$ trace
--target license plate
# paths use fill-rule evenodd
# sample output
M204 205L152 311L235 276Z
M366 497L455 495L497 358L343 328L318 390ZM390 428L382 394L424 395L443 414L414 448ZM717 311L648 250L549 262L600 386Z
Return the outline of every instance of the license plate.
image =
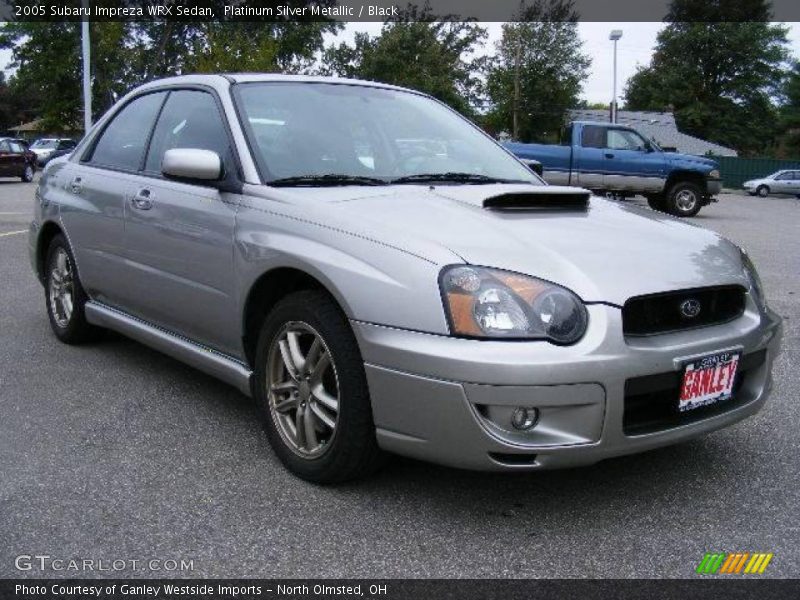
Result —
M740 354L736 352L724 352L697 359L686 364L681 389L678 408L681 413L730 399L740 358Z

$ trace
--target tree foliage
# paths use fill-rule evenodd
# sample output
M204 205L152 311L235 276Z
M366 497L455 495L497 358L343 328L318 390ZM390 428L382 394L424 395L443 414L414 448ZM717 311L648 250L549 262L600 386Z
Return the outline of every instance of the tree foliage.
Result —
M667 19L668 25L658 34L656 50L650 65L640 69L629 81L625 91L626 108L634 110L674 110L679 129L690 134L735 148L746 154L754 154L766 150L776 135L777 111L774 102L780 91L785 74L784 66L788 58L787 43L787 27L769 22L770 15L767 0L740 0L733 2L706 3L689 0L673 0Z
M577 32L577 17L572 0L535 0L532 4L521 9L518 22L503 24L503 35L497 46L497 54L488 72L487 87L492 106L487 122L492 129L508 131L519 141L548 140L555 136L563 124L566 110L576 105L581 88L591 62L590 58L582 52L582 43Z
M785 102L781 108L780 115L780 120L781 128L784 132L783 141L785 151L792 157L796 158L800 157L800 61L795 61L793 68L787 79L784 90L784 96Z
M435 17L427 6L421 9L410 7L401 13L399 17L384 23L380 36L357 33L353 45L344 43L327 48L323 56L321 73L383 82L407 87L425 92L467 115L474 115L476 107L480 104L482 85L480 74L484 59L470 56L484 43L487 32L474 22L457 21L449 17Z
M342 23L329 21L225 22L141 21L91 22L91 54L93 109L95 117L101 115L122 95L137 85L156 78L194 72L266 71L295 72L309 66L323 47L323 34L341 29ZM71 129L81 123L82 99L81 90L82 70L79 22L20 22L0 24L0 47L13 49L11 67L17 68L9 84L9 92L16 97L27 96L35 114L44 119L46 129L57 130ZM312 0L287 0L286 4L297 6L310 4ZM327 4L332 0L325 0L315 4Z

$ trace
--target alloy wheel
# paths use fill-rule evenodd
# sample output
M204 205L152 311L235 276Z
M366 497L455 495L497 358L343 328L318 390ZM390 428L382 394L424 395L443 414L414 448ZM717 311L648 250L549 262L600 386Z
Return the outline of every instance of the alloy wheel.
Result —
M58 247L51 268L48 287L50 311L56 324L62 329L68 326L73 313L75 294L73 271L69 256L63 247Z
M283 441L295 454L308 459L318 458L327 451L336 433L339 409L339 389L338 378L333 358L324 340L316 330L305 322L293 321L285 324L274 338L269 349L267 369L267 390L270 414Z
M697 201L697 195L691 190L685 189L678 192L675 197L675 205L680 211L686 213L690 212L696 207Z

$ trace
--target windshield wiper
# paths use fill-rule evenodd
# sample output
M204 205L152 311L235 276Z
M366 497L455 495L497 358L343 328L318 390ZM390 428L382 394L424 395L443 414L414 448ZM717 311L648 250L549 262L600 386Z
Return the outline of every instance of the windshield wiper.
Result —
M312 175L304 175L282 178L271 181L267 183L272 186L286 187L297 186L335 186L358 185L387 185L386 181L377 178L331 173L332 174Z
M445 182L450 182L472 184L515 183L531 183L521 180L506 179L488 176L480 174L456 172L446 172L440 173L416 174L402 177L389 181L393 184L416 183Z

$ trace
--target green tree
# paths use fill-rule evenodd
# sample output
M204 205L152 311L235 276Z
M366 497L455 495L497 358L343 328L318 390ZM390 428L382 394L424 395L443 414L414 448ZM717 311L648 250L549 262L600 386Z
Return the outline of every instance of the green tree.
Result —
M583 81L592 60L582 52L582 44L577 31L577 14L572 0L536 0L530 5L521 7L517 22L503 24L503 35L497 46L497 54L489 70L487 82L488 92L492 105L487 121L492 129L510 131L514 139L522 141L545 140L554 138L563 124L566 110L576 105Z
M471 56L483 44L488 33L474 22L459 21L449 17L435 17L427 5L422 10L411 6L397 18L384 23L380 35L372 37L363 33L356 33L353 46L345 43L327 48L323 56L321 73L376 81L412 88L429 94L464 114L474 116L482 98L482 83L479 75L485 58Z
M656 50L650 65L639 69L628 82L625 92L626 108L633 110L674 110L679 128L684 132L734 148L746 154L755 154L767 150L772 144L777 131L778 113L773 101L779 92L785 75L785 64L788 58L787 43L787 29L784 25L771 23L767 0L704 3L691 0L673 0L666 20L669 24L658 34Z
M784 131L783 140L784 151L794 158L800 157L800 61L796 61L792 70L786 81L784 92L785 102L781 108L780 113L780 121L782 130Z

